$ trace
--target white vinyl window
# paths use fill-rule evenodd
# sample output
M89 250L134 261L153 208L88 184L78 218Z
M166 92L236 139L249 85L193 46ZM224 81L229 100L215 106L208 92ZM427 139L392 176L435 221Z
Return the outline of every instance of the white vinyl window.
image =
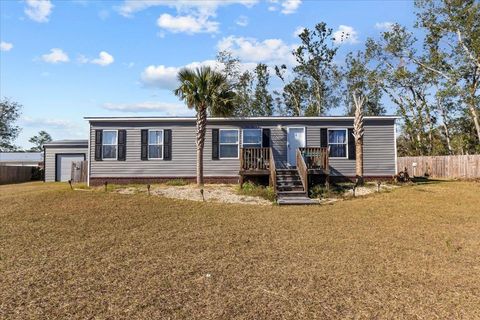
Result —
M239 156L239 129L219 129L219 155L220 159L237 159Z
M148 158L151 159L163 159L163 130L153 129L148 131Z
M109 159L113 159L113 160L117 159L118 149L118 131L116 130L103 130L102 137L102 158L107 160Z
M328 129L328 145L330 150L329 155L332 158L348 158L347 152L348 148L347 149L348 140L347 129Z
M262 129L243 129L242 142L242 146L246 148L258 148L262 147Z

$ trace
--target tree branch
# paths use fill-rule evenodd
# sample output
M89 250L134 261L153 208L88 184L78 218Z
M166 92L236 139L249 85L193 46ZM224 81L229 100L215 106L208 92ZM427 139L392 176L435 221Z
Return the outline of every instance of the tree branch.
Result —
M456 32L459 43L461 44L464 50L472 61L477 67L478 68L480 68L480 62L476 59L468 48L463 41L462 35L460 31L460 30L457 29Z
M415 58L412 57L412 61L422 67L439 75L450 81L454 80L449 76L443 72L440 71L421 62Z

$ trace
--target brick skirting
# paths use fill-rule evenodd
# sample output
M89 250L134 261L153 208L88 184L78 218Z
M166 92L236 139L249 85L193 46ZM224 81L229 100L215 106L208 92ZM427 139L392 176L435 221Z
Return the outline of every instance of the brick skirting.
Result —
M110 184L145 184L164 183L171 180L178 179L184 180L192 183L196 183L196 177L90 177L90 186L97 186L105 184L106 181ZM204 183L221 183L236 184L240 181L238 176L219 176L217 177L204 177Z
M90 186L97 186L102 185L106 182L113 184L145 184L164 183L171 180L177 179L181 179L192 183L196 183L196 177L100 177L90 177ZM205 183L218 183L235 184L239 183L239 176L218 176L216 177L204 177ZM330 176L328 180L332 183L341 182L354 182L356 178L348 176ZM364 176L364 181L393 181L393 176Z

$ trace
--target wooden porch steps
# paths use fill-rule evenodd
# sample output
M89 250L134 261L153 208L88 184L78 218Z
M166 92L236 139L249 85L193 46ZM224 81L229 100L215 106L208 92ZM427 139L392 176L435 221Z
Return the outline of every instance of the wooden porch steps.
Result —
M280 205L315 205L320 204L316 201L307 197L288 197L286 198L278 198L277 200L277 204Z
M296 169L276 169L276 176L277 180L276 184L277 196L277 203L280 205L304 205L317 204L317 202L309 198L307 192L304 188L302 184L301 179Z

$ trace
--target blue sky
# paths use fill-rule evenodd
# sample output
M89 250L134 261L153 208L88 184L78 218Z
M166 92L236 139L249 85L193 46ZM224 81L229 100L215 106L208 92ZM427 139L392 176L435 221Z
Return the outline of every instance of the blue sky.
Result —
M394 21L411 27L415 18L413 4L409 1L318 1L284 0L222 0L210 1L188 0L168 1L164 0L106 1L74 0L70 1L28 0L0 0L0 96L10 98L24 105L22 117L19 123L23 129L16 144L26 148L31 147L27 139L41 130L46 130L56 139L87 138L87 126L83 116L172 115L189 115L193 114L170 92L175 85L176 70L187 65L212 64L218 49L227 49L239 56L247 68L255 63L262 62L272 65L291 62L290 52L298 42L295 32L301 27L311 27L323 20L335 31L346 31L351 36L341 44L339 62L347 52L362 48L367 37L376 37ZM338 115L342 110L332 110Z

